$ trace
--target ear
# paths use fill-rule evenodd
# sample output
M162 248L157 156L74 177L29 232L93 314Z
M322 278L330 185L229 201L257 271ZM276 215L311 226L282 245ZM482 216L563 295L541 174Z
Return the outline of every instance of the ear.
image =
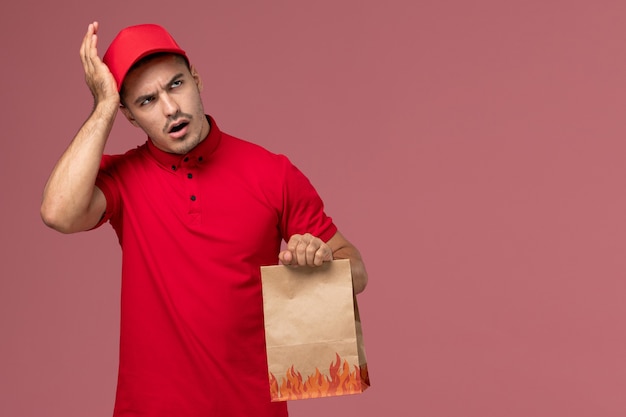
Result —
M202 91L203 86L201 77L200 76L195 67L196 66L190 65L190 72L197 86L198 90L198 91Z
M124 115L129 121L133 126L138 127L140 127L139 126L136 121L132 114L132 113L126 106L122 105L120 105L120 109Z

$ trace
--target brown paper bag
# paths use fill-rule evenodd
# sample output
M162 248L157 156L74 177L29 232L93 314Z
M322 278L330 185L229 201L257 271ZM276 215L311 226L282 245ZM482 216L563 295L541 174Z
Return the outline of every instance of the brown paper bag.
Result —
M279 265L261 268L269 378L272 401L280 401L362 393L370 384L362 338L361 325L353 289L349 260L336 260L317 267L290 267Z

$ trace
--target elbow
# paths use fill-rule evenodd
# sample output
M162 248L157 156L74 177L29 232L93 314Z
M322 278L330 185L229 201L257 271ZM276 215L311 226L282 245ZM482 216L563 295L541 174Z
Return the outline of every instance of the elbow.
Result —
M57 231L62 233L67 234L75 232L71 224L68 220L64 218L62 210L56 209L52 207L44 202L41 206L40 211L40 215L42 220L45 225Z

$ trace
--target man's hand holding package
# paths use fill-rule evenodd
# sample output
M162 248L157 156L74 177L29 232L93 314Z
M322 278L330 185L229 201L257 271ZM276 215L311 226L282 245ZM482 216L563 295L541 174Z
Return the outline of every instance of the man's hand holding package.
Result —
M286 249L279 253L279 258L280 262L285 265L300 266L321 266L323 262L333 260L333 255L331 247L319 238L314 236L309 233L302 234L295 234L289 239Z

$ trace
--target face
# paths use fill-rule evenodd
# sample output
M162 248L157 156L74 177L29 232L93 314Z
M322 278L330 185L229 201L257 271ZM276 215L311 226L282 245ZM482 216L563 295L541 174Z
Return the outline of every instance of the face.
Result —
M155 58L129 72L124 81L123 104L121 110L131 123L145 132L157 148L170 153L185 154L207 137L209 130L209 125L206 119L200 95L202 81L194 68L188 69L183 59L172 55L163 55Z

